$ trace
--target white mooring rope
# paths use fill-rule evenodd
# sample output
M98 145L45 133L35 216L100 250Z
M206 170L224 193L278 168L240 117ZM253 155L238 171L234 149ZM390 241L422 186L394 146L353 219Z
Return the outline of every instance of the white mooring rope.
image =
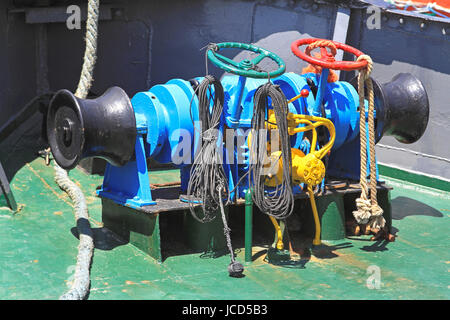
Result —
M100 0L89 0L88 5L88 16L86 24L86 47L80 79L75 95L78 97L83 99L87 97L90 88L92 84L93 78L93 72L96 61L97 44L98 28L99 8L99 4Z
M67 193L74 203L74 210L79 236L79 242L77 260L73 282L71 288L64 294L60 296L60 300L81 300L85 298L88 293L90 284L90 268L94 247L93 234L89 222L89 215L85 198L82 191L68 176L68 172L60 167L55 162L55 180L59 187ZM88 16L86 26L86 46L82 70L79 83L75 95L79 98L86 99L93 80L93 72L96 61L98 20L99 14L99 0L89 0L88 5Z

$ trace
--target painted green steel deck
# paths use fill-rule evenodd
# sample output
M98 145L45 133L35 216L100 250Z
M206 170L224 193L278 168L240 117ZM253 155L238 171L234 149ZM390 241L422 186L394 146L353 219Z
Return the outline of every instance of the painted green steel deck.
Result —
M230 257L205 258L199 254L194 254L170 257L160 264L130 244L123 244L102 228L100 199L95 196L95 188L101 184L102 176L89 176L78 170L73 170L70 175L85 191L96 239L96 245L91 272L91 289L89 299L450 299L450 218L450 193L390 178L383 177L394 189L391 195L393 211L393 224L398 236L394 243L372 242L366 237L347 239L328 244L327 254L304 259L288 267L270 265L263 261L263 255L246 267L244 279L230 278L226 270ZM5 201L0 203L0 299L56 299L67 289L74 271L78 243L70 198L58 188L53 179L53 168L45 166L42 159L37 159L22 168L13 179L12 188L17 201L22 207L21 211L14 215L5 206ZM381 274L381 288L369 289L366 284L368 266L379 266ZM177 171L151 172L152 183L179 180ZM241 249L238 257L240 261L244 261L244 253ZM265 249L253 248L255 253Z

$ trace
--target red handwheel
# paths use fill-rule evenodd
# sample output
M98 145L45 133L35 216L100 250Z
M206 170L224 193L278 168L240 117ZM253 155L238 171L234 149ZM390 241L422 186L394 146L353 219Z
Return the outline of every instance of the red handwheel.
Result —
M291 45L291 50L296 56L309 63L318 66L329 69L350 71L364 68L368 65L366 60L356 61L336 61L334 58L337 49L343 50L358 57L365 54L354 47L334 41L324 39L312 38L306 38L294 41ZM321 58L311 57L311 51L319 46L321 49ZM308 45L304 53L299 47L304 45ZM331 49L329 54L326 48Z

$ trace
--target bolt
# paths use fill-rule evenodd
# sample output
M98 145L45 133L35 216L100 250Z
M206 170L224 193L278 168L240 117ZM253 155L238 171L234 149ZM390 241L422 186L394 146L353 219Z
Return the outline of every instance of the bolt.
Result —
M64 143L67 147L70 146L72 139L72 133L70 129L70 127L64 126L63 127L63 139Z
M399 24L402 25L404 24L404 22L403 18L400 18L399 20Z
M420 24L420 28L422 29L425 29L427 25L423 22Z

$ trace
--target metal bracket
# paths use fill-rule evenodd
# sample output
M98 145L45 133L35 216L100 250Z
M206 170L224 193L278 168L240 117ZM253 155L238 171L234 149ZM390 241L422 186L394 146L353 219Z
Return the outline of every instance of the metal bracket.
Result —
M145 153L144 140L143 135L138 133L135 146L135 160L129 162L122 167L115 167L108 163L106 169L102 188L96 192L100 197L107 198L114 200L116 203L138 209L144 206L155 205L156 203L152 198Z
M5 198L9 207L15 212L17 211L17 204L14 197L10 187L10 184L7 178L1 162L0 163L0 186L1 190L5 196Z

